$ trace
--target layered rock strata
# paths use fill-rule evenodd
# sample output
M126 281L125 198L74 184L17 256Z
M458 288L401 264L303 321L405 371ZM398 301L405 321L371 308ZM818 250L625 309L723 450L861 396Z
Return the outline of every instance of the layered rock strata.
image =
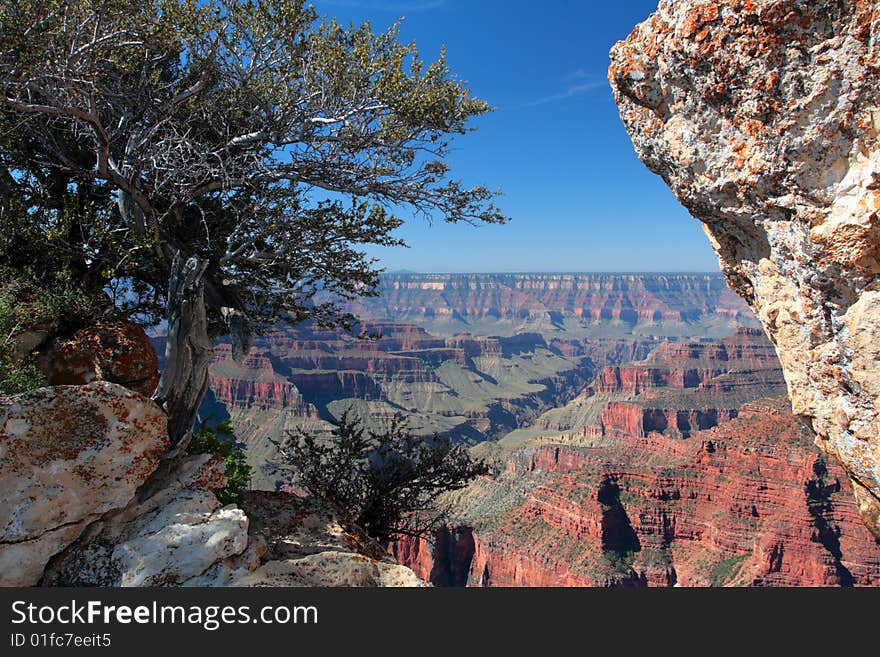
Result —
M421 576L440 586L880 586L880 547L861 522L843 469L811 446L811 434L790 414L787 402L770 398L743 405L737 418L684 440L653 434L643 437L621 434L590 447L549 443L526 447L509 455L502 473L482 479L454 496L456 521L428 540L405 538L391 546L394 556Z
M619 320L630 323L696 319L708 315L722 315L734 318L749 317L748 308L727 289L718 275L688 274L536 274L388 274L380 277L379 296L360 300L351 306L358 316L380 318L534 318L546 316L552 321L560 317L573 317L596 321Z

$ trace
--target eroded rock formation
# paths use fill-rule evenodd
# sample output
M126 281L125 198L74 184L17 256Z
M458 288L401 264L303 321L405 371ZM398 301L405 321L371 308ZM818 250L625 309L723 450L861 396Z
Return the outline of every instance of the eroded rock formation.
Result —
M200 576L215 564L243 553L248 545L248 520L244 513L233 505L222 507L213 492L226 484L225 463L221 458L203 454L186 457L175 463L166 462L138 492L138 496L122 509L107 514L91 525L79 540L53 560L43 577L43 583L70 586L157 586L180 585Z
M880 548L861 522L843 469L811 445L811 436L789 412L787 400L766 398L743 405L737 418L683 439L652 434L645 436L619 433L588 445L538 444L510 453L504 473L484 478L454 496L457 517L451 528L442 528L431 541L404 538L391 546L396 559L439 586L875 586L880 584Z
M722 315L735 318L749 315L742 302L723 285L723 281L715 275L587 274L580 273L562 274L388 274L381 277L378 296L360 299L350 308L360 317L405 319L432 318L464 321L479 318L537 319L546 317L550 322L567 317L599 321L616 320L631 323L671 320L692 320L704 315Z
M0 399L0 497L5 501L0 507L0 586L32 585L38 582L49 559L79 538L89 525L106 513L125 507L158 464L160 456L168 445L165 416L156 405L140 395L112 383L96 382L85 386L60 386Z
M880 537L880 345L877 335L880 300L880 8L875 0L661 0L657 11L612 50L609 76L622 119L644 164L663 177L681 203L702 222L729 283L750 303L777 348L795 413L810 417L820 447L840 460L852 480L862 518L876 536Z

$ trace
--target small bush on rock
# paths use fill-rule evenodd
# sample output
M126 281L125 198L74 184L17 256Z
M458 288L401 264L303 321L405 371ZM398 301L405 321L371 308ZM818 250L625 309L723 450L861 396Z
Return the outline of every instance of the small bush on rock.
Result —
M226 462L227 485L216 493L220 502L224 504L240 504L244 491L248 489L251 476L251 469L246 460L245 451L236 445L230 421L226 419L211 426L203 422L194 435L186 450L190 454L213 454L222 456Z
M99 313L97 305L65 272L47 273L39 276L29 269L17 269L3 265L0 269L0 394L16 394L37 388L45 384L45 380L34 365L34 353L19 353L22 339L30 333L36 336L54 334L78 322L86 325ZM37 345L27 345L29 349Z
M488 474L489 468L485 462L472 459L465 447L454 443L448 438L435 435L430 438L412 436L402 418L396 417L385 432L368 431L361 421L343 414L330 440L316 438L302 431L290 434L284 443L275 443L286 463L293 468L298 484L313 494L322 496L338 504L350 512L357 523L375 538L385 542L396 535L424 535L444 519L445 513L435 504L442 493L462 488L478 476Z

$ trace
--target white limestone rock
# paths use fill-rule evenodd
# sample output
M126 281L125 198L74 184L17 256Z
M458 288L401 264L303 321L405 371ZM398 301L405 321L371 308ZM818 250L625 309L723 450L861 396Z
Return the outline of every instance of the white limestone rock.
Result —
M136 491L156 468L161 454L167 446L165 414L149 400L116 384L98 382L83 386L64 386L42 389L19 395L0 398L0 498L5 501L0 507L0 585L32 585L38 582L49 559L72 543L91 521L110 511L124 507L132 500Z

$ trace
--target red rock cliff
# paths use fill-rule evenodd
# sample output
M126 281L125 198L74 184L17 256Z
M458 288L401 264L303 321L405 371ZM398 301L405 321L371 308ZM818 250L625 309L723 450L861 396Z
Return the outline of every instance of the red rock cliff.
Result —
M793 586L880 585L880 547L861 523L844 470L812 448L809 434L778 399L745 404L737 419L682 441L654 435L643 438L621 436L605 447L588 449L555 445L528 448L512 455L509 470L495 479L483 480L465 499L477 518L484 503L497 511L497 518L455 530L473 541L473 549L442 551L424 541L414 546L411 538L394 549L399 558L422 576L439 584L461 582L448 576L467 567L469 585L498 586L665 586L754 585ZM506 508L498 502L513 489L528 492ZM449 543L440 536L437 546Z

